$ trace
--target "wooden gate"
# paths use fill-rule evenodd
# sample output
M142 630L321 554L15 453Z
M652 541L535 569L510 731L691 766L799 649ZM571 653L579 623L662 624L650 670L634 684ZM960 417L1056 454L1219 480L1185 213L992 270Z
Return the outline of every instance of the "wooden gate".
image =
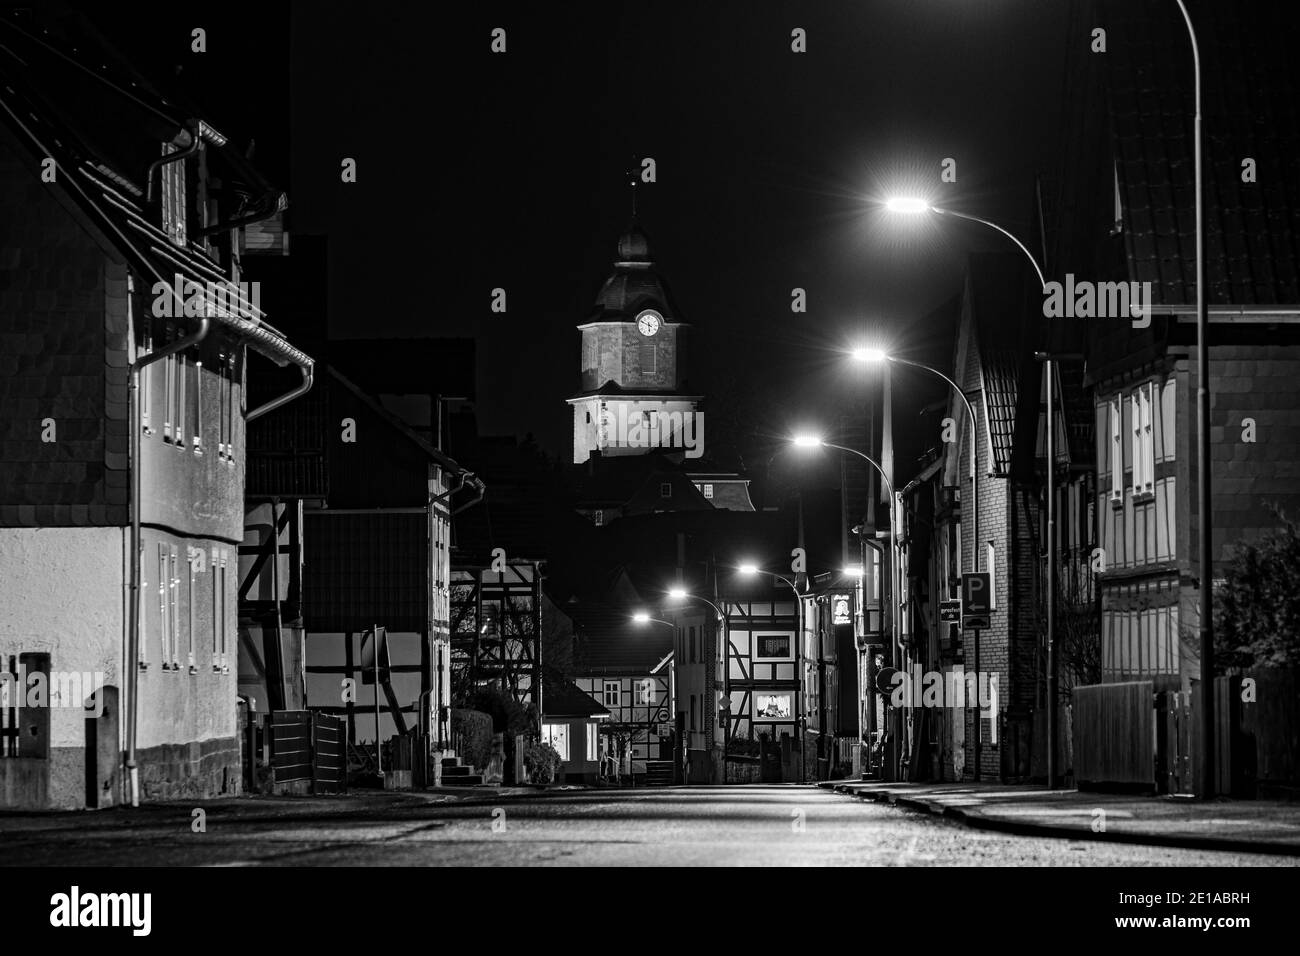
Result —
M1077 785L1084 790L1089 785L1111 785L1156 789L1155 749L1156 728L1152 681L1142 681L1074 687L1074 768Z
M313 792L317 794L345 792L347 787L346 750L346 723L344 718L315 711L310 713L312 718L312 742Z
M343 718L312 711L272 711L270 723L270 759L276 790L317 794L346 791L345 726Z

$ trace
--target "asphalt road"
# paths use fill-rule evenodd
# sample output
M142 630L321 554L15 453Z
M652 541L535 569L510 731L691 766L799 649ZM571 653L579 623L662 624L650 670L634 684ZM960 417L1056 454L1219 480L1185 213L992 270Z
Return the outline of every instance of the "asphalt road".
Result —
M243 799L84 814L0 816L0 865L142 865L439 866L502 865L858 865L925 866L963 865L1166 866L1295 865L1293 858L1027 837L978 831L940 818L806 787L792 786L702 787L624 791L566 791L507 796L477 792L467 797L429 795L353 797L341 800Z

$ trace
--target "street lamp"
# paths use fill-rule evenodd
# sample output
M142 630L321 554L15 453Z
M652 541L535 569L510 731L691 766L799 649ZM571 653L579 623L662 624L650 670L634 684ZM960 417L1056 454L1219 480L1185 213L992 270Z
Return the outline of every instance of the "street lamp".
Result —
M896 532L898 499L889 476L875 459L855 449L824 441L818 436L802 434L793 438L792 442L796 447L805 448L823 447L858 456L872 466L880 475L889 493L890 501L889 551L891 560L891 602L894 606L891 615L891 627L896 651L901 650L898 646L901 642L898 615L898 603L900 595L898 584L898 557L896 551ZM860 577L865 573L860 566L850 566L843 569L846 575Z
M971 423L970 460L970 469L972 484L972 570L979 570L979 514L977 448L978 439L976 414L972 404L963 391L954 380L936 368L917 362L891 355L880 349L872 348L856 348L851 354L856 361L879 363L885 362L901 364L927 371L943 379L962 400L966 408Z
M932 213L938 215L946 215L978 223L997 231L1015 243L1030 260L1040 281L1040 285L1045 289L1046 283L1043 273L1029 251L1019 239L1002 227L988 220L942 207L934 206L924 200L916 198L899 198L887 199L884 204L886 209L891 212L906 214Z
M1047 286L1043 271L1028 248L1014 235L992 221L932 205L925 200L900 198L885 201L885 208L893 212L915 214L930 212L939 215L947 215L981 224L996 231L1012 241L1024 254L1032 266L1044 292ZM972 421L972 437L971 446L973 514L972 568L979 572L981 544L979 538L978 515L978 471L976 463L976 421L973 407L953 381L937 370L921 364L885 355L884 359L925 369L944 378L962 397ZM1055 755L1055 713L1054 701L1048 710L1049 789L1053 779ZM1049 622L1048 649L1048 673L1054 673L1055 653L1052 637L1052 627ZM976 781L980 779L980 734L977 729L975 737L975 764L973 776ZM975 670L979 674L979 629L976 627L974 640ZM855 351L855 356L869 361L879 350L861 350ZM1046 369L1050 389L1054 380L1053 362L1048 358ZM1054 463L1049 461L1048 472L1050 482ZM1048 421L1049 430L1054 426ZM1053 493L1049 483L1049 495Z

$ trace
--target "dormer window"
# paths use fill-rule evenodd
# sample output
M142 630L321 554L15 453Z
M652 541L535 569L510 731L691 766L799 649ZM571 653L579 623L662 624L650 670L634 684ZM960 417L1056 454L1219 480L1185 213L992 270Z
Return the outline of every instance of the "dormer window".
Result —
M187 241L185 160L178 160L161 166L159 173L161 178L160 191L161 227L173 244L184 247ZM166 156L178 151L179 147L165 142L162 146L162 154Z

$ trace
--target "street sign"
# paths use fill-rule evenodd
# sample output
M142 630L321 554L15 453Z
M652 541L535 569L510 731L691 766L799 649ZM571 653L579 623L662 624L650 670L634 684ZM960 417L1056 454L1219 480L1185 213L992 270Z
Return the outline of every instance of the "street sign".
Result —
M958 598L951 600L945 600L940 602L940 619L941 623L958 623L961 619L961 602Z
M962 574L961 615L963 629L987 629L989 625L989 615L991 611L991 574L987 572L972 572Z

